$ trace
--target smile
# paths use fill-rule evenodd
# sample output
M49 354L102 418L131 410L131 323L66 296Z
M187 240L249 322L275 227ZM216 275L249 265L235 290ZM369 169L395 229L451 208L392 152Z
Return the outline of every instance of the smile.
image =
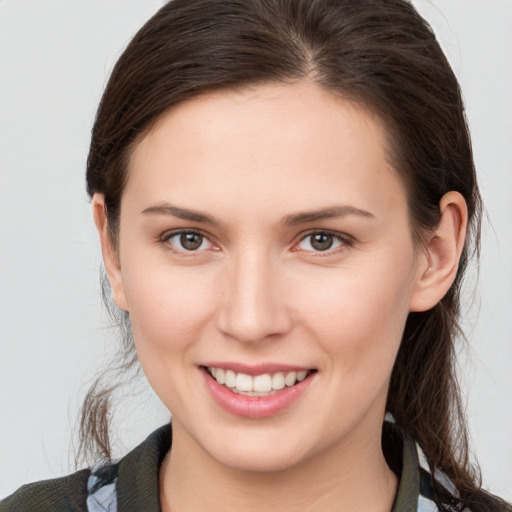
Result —
M287 387L291 387L301 382L307 377L311 370L268 373L253 376L243 373L237 373L232 370L213 367L206 367L207 372L216 380L218 384L225 386L235 393L247 396L266 396L271 395Z
M254 419L262 419L284 413L307 392L317 375L317 369L305 370L279 367L249 368L242 365L233 365L229 368L216 366L210 364L201 367L206 387L214 401L223 409L229 413L236 416Z

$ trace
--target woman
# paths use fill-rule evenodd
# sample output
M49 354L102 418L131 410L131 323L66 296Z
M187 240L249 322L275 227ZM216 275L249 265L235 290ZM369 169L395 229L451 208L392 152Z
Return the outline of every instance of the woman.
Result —
M93 132L86 179L113 299L128 325L126 361L135 363L134 350L152 387L172 414L172 430L166 425L118 463L100 465L67 478L25 487L3 502L1 510L297 510L511 510L509 506L481 490L468 463L465 427L452 365L462 276L479 234L480 200L458 84L429 28L408 3L400 0L331 1L291 0L174 0L161 9L137 34L116 65L100 105ZM82 443L87 449L93 441L108 460L107 395L94 388L84 405Z

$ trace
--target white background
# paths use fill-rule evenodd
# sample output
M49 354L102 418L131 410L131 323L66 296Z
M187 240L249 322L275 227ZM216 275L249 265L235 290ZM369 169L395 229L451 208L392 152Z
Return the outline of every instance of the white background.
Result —
M100 256L85 192L84 170L93 116L111 66L135 30L164 2L152 0L0 0L0 496L5 496L24 482L61 475L73 470L72 441L78 405L97 367L101 366L115 339L100 305L99 286ZM480 459L486 486L492 491L512 500L512 65L512 0L419 0L414 2L431 21L462 85L473 135L476 162L490 222L485 223L478 293L468 292L466 301L474 303L465 326L469 336L469 347L461 358L461 378L469 396L468 409L474 450ZM144 386L134 400L125 400L119 419L121 437L116 453L122 454L168 417Z

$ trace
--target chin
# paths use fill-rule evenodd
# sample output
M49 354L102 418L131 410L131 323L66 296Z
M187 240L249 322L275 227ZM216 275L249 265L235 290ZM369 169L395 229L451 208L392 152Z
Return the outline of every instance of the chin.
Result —
M292 453L275 450L268 451L255 445L253 450L246 450L242 453L238 452L224 453L219 455L218 462L227 467L238 472L251 473L262 473L260 474L282 472L297 467L305 458L295 451Z
M266 428L261 425L256 428L249 428L240 424L235 430L226 429L223 434L220 433L222 429L217 429L208 436L208 440L200 447L208 454L210 458L226 467L236 471L251 473L272 473L290 470L299 466L304 462L314 456L315 446L308 447L308 439L312 439L307 429L301 426L301 432L293 432L288 429L281 427ZM316 449L325 449L317 444Z

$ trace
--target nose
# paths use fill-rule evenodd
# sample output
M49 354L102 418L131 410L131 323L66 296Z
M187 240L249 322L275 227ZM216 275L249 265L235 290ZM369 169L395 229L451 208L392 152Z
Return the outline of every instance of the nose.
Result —
M287 333L292 327L292 319L286 304L286 288L283 281L283 274L279 268L279 263L262 254L256 254L257 251L248 251L239 255L230 267L227 273L222 292L223 297L222 306L218 319L220 330L226 335L236 339L243 343L257 343L265 340L274 339Z

